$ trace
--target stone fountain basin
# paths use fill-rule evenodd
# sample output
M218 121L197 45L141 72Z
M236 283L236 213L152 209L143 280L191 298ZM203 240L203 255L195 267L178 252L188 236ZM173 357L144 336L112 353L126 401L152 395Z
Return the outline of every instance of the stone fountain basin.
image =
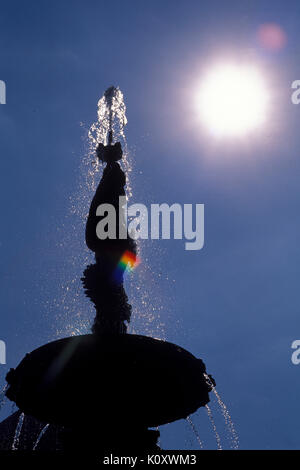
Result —
M16 403L20 410L44 422L68 426L76 426L93 421L101 426L114 421L119 424L148 427L155 427L186 417L209 402L209 388L203 375L206 371L204 363L183 348L171 343L145 336L125 334L107 337L92 335L75 336L49 343L26 355L16 369L11 369L7 376L9 387L6 394L9 399Z

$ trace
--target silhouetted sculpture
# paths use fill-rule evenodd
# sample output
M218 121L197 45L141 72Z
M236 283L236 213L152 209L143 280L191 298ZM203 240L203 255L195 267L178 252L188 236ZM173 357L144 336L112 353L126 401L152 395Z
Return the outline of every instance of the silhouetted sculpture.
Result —
M95 264L86 267L82 280L86 295L92 300L96 309L96 316L92 330L93 334L65 338L45 345L26 355L16 369L11 369L7 375L8 389L6 394L9 399L16 403L20 410L30 416L32 430L36 425L36 421L49 424L59 431L60 449L69 450L75 445L82 450L93 452L101 446L101 452L114 450L141 451L158 450L156 442L160 432L147 429L186 417L208 403L211 387L207 382L205 364L183 348L171 343L139 335L125 334L131 314L131 308L123 286L123 278L114 278L114 272L125 251L136 255L136 244L130 237L100 240L95 230L100 219L96 212L99 205L108 203L114 206L119 222L119 197L125 195L126 176L117 162L123 157L120 143L112 144L112 131L109 132L108 147L100 144L97 149L98 158L107 164L92 202L86 226L86 245L95 253ZM10 428L14 415L1 425L2 429ZM111 96L112 88L106 92ZM49 442L48 448L53 450Z
M126 177L116 160L122 159L122 151L120 143L106 147L99 143L97 150L98 158L107 164L91 204L86 226L86 243L89 249L95 253L96 264L88 266L84 273L82 280L86 294L94 304L96 311L96 316L92 330L96 334L113 334L126 333L131 314L131 308L123 286L123 279L114 279L114 272L124 252L129 251L136 254L136 243L127 235L127 239L120 239L118 235L120 218L119 197L125 196ZM116 210L116 230L117 238L101 240L97 237L96 230L97 225L101 219L96 213L97 209L102 204L111 204Z

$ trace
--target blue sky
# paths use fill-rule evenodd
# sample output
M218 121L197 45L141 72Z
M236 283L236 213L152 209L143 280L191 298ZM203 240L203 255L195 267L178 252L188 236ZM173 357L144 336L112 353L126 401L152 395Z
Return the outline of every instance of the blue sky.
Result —
M83 185L85 168L81 163L86 152L86 129L96 119L96 103L108 85L119 85L125 95L128 123L126 134L133 161L133 203L205 203L205 247L199 252L186 252L182 241L148 241L143 244L143 264L131 279L128 291L137 312L141 303L134 286L138 278L148 303L144 310L154 313L153 321L136 316L134 323L137 331L164 337L181 345L205 361L232 415L243 449L299 449L298 396L300 367L291 364L291 342L299 337L299 237L300 107L291 104L291 82L300 78L299 46L300 6L296 1L142 1L42 1L36 2L2 2L0 16L0 77L7 85L7 105L0 105L1 193L0 271L1 307L0 338L7 343L7 366L0 365L1 384L8 368L16 365L26 352L42 344L75 331L85 333L93 316L93 310L83 295L79 280L89 255L84 245L84 219L70 210L75 200L79 213L84 214L91 194ZM249 139L216 142L196 121L193 109L193 92L204 68L225 57L256 63L264 73L271 98L271 107L267 126ZM263 23L276 23L287 33L287 46L278 52L266 51L257 41L257 29ZM183 421L162 428L162 445L166 448L197 447ZM195 418L201 437L208 449L216 445L205 413L202 409ZM217 407L212 406L223 441L225 437ZM7 406L2 414L3 419L11 410Z

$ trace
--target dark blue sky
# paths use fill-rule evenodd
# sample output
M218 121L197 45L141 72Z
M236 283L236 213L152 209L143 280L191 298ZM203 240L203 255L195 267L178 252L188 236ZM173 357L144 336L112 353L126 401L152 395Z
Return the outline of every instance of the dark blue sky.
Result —
M1 195L0 269L1 309L0 338L7 343L8 364L0 367L1 383L8 368L15 366L25 353L45 342L75 332L87 332L94 312L84 298L79 279L89 256L84 246L84 220L70 210L74 199L80 214L85 212L90 194L84 187L81 163L86 152L86 129L96 119L96 102L110 84L119 85L126 97L128 123L126 134L134 161L133 176L134 195L132 201L146 203L205 203L205 248L198 252L187 252L182 241L144 242L143 263L131 280L142 282L148 310L154 313L154 321L135 319L136 329L177 342L205 361L232 415L244 449L299 449L299 367L291 364L291 342L300 337L299 261L300 200L299 177L300 168L299 145L300 106L291 105L291 82L300 78L300 3L295 1L146 1L53 1L25 2L12 0L0 4L0 77L7 85L7 105L0 105ZM271 99L268 125L250 139L217 143L196 123L192 109L194 88L205 66L226 56L253 62L264 72ZM276 52L267 51L259 45L256 34L260 24L278 23L286 33L288 41L285 48ZM185 442L189 434L183 422L162 428L162 445L166 448L196 447L196 443ZM202 440L209 449L215 444L203 409L195 418ZM222 423L212 405L223 438ZM142 300L130 298L137 310ZM132 285L128 290L136 295L136 289Z

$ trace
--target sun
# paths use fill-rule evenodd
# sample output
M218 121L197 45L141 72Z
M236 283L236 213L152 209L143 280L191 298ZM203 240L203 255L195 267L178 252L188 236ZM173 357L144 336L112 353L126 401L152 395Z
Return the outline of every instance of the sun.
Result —
M221 136L229 136L231 137L244 135L259 128L265 122L266 118L268 96L265 84L261 75L257 69L251 66L235 65L220 65L213 68L203 79L196 97L196 104L202 123L214 134Z

